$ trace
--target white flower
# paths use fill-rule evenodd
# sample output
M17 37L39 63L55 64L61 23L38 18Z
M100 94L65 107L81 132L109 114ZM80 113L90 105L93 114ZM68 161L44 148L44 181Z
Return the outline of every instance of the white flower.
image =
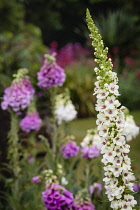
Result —
M120 106L120 104L118 100L116 100L116 98L113 94L112 96L108 96L107 99L106 101L105 99L105 105L106 105L108 109L114 109L116 107Z
M97 130L93 129L89 129L88 131L87 129L87 133L85 137L81 143L80 143L82 147L89 146L96 146L100 151L101 145L101 139L99 135L97 134Z
M115 200L111 202L111 208L115 209L116 210L120 208L120 201L116 200Z
M121 169L123 168L119 166L114 164L115 165L111 165L113 166L108 169L113 173L114 177L119 177L120 176L123 169Z
M127 164L131 165L131 161L129 157L128 156L124 156L124 162Z
M114 158L116 155L115 151L111 150L113 149L111 148L107 150L106 150L105 154L103 156L102 162L104 159L104 164L106 161L106 163L110 162L111 164L114 160Z
M114 196L112 194L108 194L108 197L109 201L113 201L114 200Z
M112 117L116 116L118 113L117 109L108 109L103 112L107 115L107 116Z
M124 192L125 187L123 186L119 186L121 187L116 187L114 190L114 194L113 195L118 199L120 199L122 196L123 191Z
M132 207L138 203L136 202L138 201L134 200L134 196L130 195L124 195L124 199L128 202L126 203L129 203Z
M104 89L105 90L101 89L98 91L97 99L102 99L106 98L107 95L108 97L109 92L108 92Z
M97 88L99 88L99 84L100 86L99 81L97 81L94 83Z
M110 182L110 178L111 180L112 173L108 171L107 171L104 173L105 177L104 179L103 177L103 181L107 184L111 183Z
M130 151L130 145L126 144L125 144L122 146L123 150L124 153L129 153Z
M119 166L122 164L123 158L122 156L118 156L120 157L115 157L115 159L114 160L116 165Z
M125 137L120 135L116 136L118 137L113 138L113 143L119 146L120 146L124 145L125 141Z
M97 115L98 119L97 118L96 124L99 125L103 123L106 125L110 125L111 121L111 118L110 117L105 115L104 113L101 113Z
M116 119L116 124L117 128L124 129L124 125L125 121L124 122L123 117L121 120L121 118L117 120Z
M61 121L63 121L67 122L72 120L76 118L77 112L75 109L74 105L70 103L67 103L69 104L59 106L59 104L57 105L55 111L55 115L59 125L63 122Z
M122 152L122 148L121 147L117 145L117 146L114 147L114 150L116 154L116 156L119 156L120 157Z
M83 147L87 146L86 142L82 142L80 143L81 147Z
M62 177L61 179L62 185L67 185L68 183L68 182L65 177Z
M111 189L113 188L117 189L116 188L118 184L118 179L117 178L114 178L110 179L110 180L109 184Z
M122 203L122 210L132 210L132 207L129 202L126 202L125 199Z
M108 128L109 127L100 125L98 126L99 130L99 136L104 137L106 137L108 134Z
M126 117L125 126L126 140L129 141L130 141L134 138L136 138L136 137L139 133L139 129L138 125L137 127L133 118L134 117L130 115Z
M114 83L110 83L108 87L109 91L115 95L118 96L120 95L118 91L119 87L119 86Z
M129 170L123 170L122 174L123 176L123 181L127 180L131 181L133 178L133 173L128 171Z

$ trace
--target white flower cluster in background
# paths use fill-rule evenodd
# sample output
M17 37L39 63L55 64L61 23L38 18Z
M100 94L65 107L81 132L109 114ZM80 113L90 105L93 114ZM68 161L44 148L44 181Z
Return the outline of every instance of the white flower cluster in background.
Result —
M120 87L116 84L118 83L117 73L110 71L106 71L104 77L106 77L106 83L101 76L97 76L97 82L95 82L95 94L97 94L97 99L96 110L100 112L97 116L97 121L96 121L98 128L99 134L101 138L102 143L101 152L103 156L102 162L104 163L105 177L103 180L105 183L106 193L108 197L109 201L111 201L111 208L118 210L122 209L132 210L136 202L131 194L133 191L133 184L131 181L133 178L133 174L131 168L131 161L127 154L128 154L130 150L130 146L126 143L125 122L125 118L124 113L125 107L120 108L120 102L116 99L119 95L118 88ZM96 67L94 71L99 71Z
M98 134L96 129L89 129L88 131L87 129L87 134L81 143L81 146L84 147L91 145L89 146L96 146L100 151L101 147L101 139L99 135Z
M75 109L74 104L73 106L71 99L70 101L69 91L65 91L67 92L64 92L64 94L60 94L56 96L55 111L54 110L55 116L57 120L58 125L60 125L63 121L67 122L71 121L76 118L77 114L77 111Z
M125 128L126 140L129 141L130 141L134 138L136 138L136 137L139 133L139 128L140 127L136 126L136 124L134 120L132 115L127 115L125 121Z

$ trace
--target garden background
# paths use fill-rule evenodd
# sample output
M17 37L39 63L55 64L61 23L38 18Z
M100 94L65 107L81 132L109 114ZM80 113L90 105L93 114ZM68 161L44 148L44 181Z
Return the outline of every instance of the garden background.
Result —
M2 102L3 93L4 89L11 84L13 74L20 68L27 68L31 77L33 86L36 84L36 75L43 63L43 54L50 52L57 52L57 63L64 68L67 78L62 88L69 87L72 102L75 106L78 113L76 120L70 123L71 132L76 136L77 142L80 142L86 134L87 129L94 128L96 119L95 103L97 99L93 95L94 83L96 78L93 70L96 65L93 59L93 50L91 46L91 42L88 36L88 32L85 20L85 12L88 7L103 38L105 45L109 47L109 52L108 56L113 59L114 71L118 72L120 90L121 96L119 97L122 104L128 108L133 116L138 126L140 126L140 35L140 0L116 0L112 1L90 0L67 0L63 1L49 0L14 0L10 1L0 0L0 12L1 15L0 24L0 96ZM0 109L0 145L1 149L0 158L1 164L8 162L7 157L7 145L8 140L7 135L10 128L10 116L8 112ZM139 135L136 139L130 142L131 148L130 157L134 160L133 165L137 178L140 178L140 152ZM49 97L42 94L38 88L35 88L40 102L37 106L41 116L46 115L45 122L40 130L47 136L47 117L50 111L46 109L43 96L47 98L49 103ZM37 156L40 157L44 154L43 144L37 139L35 146L37 148ZM2 171L2 174L7 177L9 176L8 172ZM2 190L5 190L3 179L1 179Z

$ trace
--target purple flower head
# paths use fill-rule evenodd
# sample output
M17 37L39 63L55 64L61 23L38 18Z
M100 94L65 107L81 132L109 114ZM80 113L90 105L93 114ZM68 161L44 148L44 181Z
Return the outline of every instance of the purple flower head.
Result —
M29 163L33 163L34 161L34 157L33 156L29 156L28 161Z
M1 104L1 106L3 110L7 110L10 108L12 108L13 111L18 112L21 110L22 110L29 106L30 103L33 98L34 92L35 92L30 82L29 77L29 76L25 75L29 72L28 71L27 69L19 69L18 73L14 76L16 77L13 81L10 87L6 88L4 92L3 101Z
M70 139L69 143L67 143L63 145L62 146L60 149L60 150L62 153L64 158L67 159L71 158L77 155L79 151L79 146L77 146L75 142L71 140Z
M74 204L74 198L72 193L71 193L62 186L57 184L52 184L45 190L47 191L42 192L42 197L44 204L45 205L47 210L56 210L60 209L60 210L65 208L68 209L72 208Z
M95 189L97 189L97 195L99 196L102 190L102 185L99 183L95 183L91 186L90 187L89 191L91 195L94 193Z
M40 182L40 177L38 176L34 176L36 177L33 177L31 181L36 184Z
M139 184L134 183L133 188L135 192L138 192L140 189L140 188Z
M60 86L62 86L65 80L66 76L64 72L64 69L60 67L60 66L56 64L55 59L53 56L46 54L46 60L45 58L44 63L42 67L41 68L40 72L37 73L38 80L39 82L38 81L38 86L42 88L47 89L51 87Z
M81 148L82 157L88 159L95 158L99 156L100 155L100 151L99 148L95 147L97 146L92 145L90 146L86 146Z
M37 111L36 111L32 113L27 113L27 115L21 120L20 125L21 129L24 131L28 133L32 130L34 130L38 131L40 129L42 120L41 120Z

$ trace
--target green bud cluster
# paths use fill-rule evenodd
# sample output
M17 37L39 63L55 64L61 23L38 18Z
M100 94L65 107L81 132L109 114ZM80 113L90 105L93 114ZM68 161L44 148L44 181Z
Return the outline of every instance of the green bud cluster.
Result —
M98 31L98 29L95 25L94 22L91 17L89 10L87 8L86 14L86 18L87 24L91 34L89 35L92 40L93 38L92 45L95 50L94 54L96 58L95 61L99 66L99 68L95 67L95 72L97 75L102 77L103 83L110 83L112 79L109 74L106 74L106 72L112 71L113 64L112 63L110 57L109 59L107 55L108 53L108 48L103 46L105 45L104 44L101 36Z
M18 74L13 74L13 76L15 79L14 78L13 82L17 82L25 77L28 73L28 69L24 68L20 68L17 73Z
M44 54L45 60L47 63L51 63L55 62L56 58L55 60L55 57L49 54L45 54L45 56Z

